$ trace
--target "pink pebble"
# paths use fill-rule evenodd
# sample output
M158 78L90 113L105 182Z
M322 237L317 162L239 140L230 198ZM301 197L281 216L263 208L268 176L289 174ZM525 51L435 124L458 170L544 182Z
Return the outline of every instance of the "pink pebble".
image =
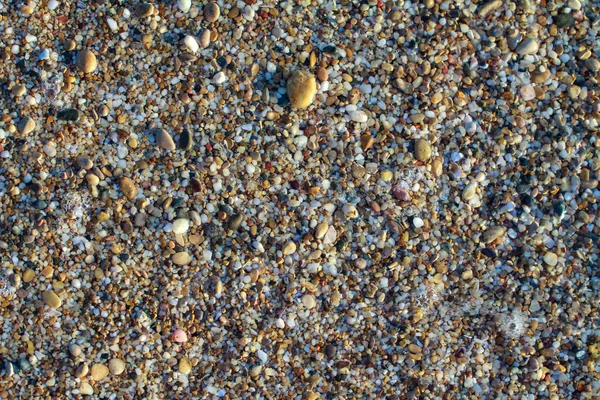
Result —
M186 332L180 329L176 329L173 333L173 339L175 342L182 343L187 342L188 340Z
M399 185L395 185L392 190L394 195L398 200L404 201L408 201L412 198L411 197L409 193L406 189Z

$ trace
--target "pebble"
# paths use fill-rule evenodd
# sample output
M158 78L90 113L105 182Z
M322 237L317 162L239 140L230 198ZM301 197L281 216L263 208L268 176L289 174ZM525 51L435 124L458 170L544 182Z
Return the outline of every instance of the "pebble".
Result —
M487 230L486 231L483 235L483 241L487 244L492 242L498 239L503 236L506 232L506 230L504 227L496 226L497 227L492 227Z
M290 241L291 242L288 242L283 246L282 251L283 255L289 255L295 253L297 248L296 244L294 242Z
M422 139L418 139L415 143L415 158L420 161L425 162L429 161L431 157L432 153L432 151L430 143L426 140Z
M19 97L23 96L25 94L26 90L26 86L21 84L17 84L19 85L15 85L11 90L11 92L14 96Z
M87 175L86 173L86 180L90 186L96 186L99 184L100 180L96 175L92 173L88 173Z
M62 304L62 302L58 295L53 291L51 290L47 290L43 292L42 297L44 301L49 307L56 308L60 308Z
M313 295L309 294L306 294L302 296L302 302L305 308L308 309L312 309L316 307L316 301Z
M200 40L200 46L203 48L207 48L210 44L211 35L211 31L208 29L204 29L200 35L199 42Z
M34 119L30 117L25 117L20 120L17 127L20 133L24 135L26 135L34 131L36 127L36 124Z
M320 82L324 82L328 80L329 76L329 75L326 68L322 67L318 67L316 71L316 76L319 80Z
M109 370L112 375L120 375L125 371L126 365L124 361L118 358L112 358L108 363L108 368Z
M88 383L86 382L81 382L79 389L79 392L83 395L92 395L94 394L94 390L92 386Z
M192 1L190 0L178 0L177 2L177 6L181 12L186 13L188 13L190 10L192 3Z
M60 111L56 114L56 118L59 120L73 122L79 121L83 115L84 114L80 111L76 109L71 108L67 108Z
M477 186L473 183L469 183L464 189L462 195L463 200L465 201L469 201L470 200L475 196Z
M314 76L309 71L299 70L294 72L287 82L287 92L292 106L298 109L302 109L311 105L314 100L316 92L316 81Z
M237 231L240 227L243 222L245 217L244 214L235 214L231 219L229 223L229 229L233 231Z
M86 376L89 372L89 368L87 364L85 363L81 363L77 368L75 372L75 376L80 379Z
M322 239L325 235L327 232L329 228L329 225L327 221L323 221L317 225L316 228L315 233L315 237L318 239Z
M526 55L535 54L538 52L539 48L539 42L534 38L526 38L517 46L516 50L515 50L517 54L522 55Z
M551 252L546 252L543 257L544 260L546 264L553 267L557 265L558 261L558 257L555 253Z
M174 264L181 266L188 265L191 261L191 256L186 252L178 252L174 254L173 254L171 258Z
M97 67L97 60L95 54L91 50L87 49L82 49L78 54L76 59L76 63L78 68L81 72L88 73L94 72Z
M138 190L135 184L131 179L127 177L123 177L120 181L121 190L128 199L130 200L134 199L137 195L138 194Z
M213 78L213 82L218 85L225 83L227 81L227 77L224 72L221 71L216 74L215 74Z
M184 343L188 341L188 338L186 332L181 329L176 329L173 333L173 340L178 343Z
M330 226L324 236L323 240L323 244L328 245L335 243L335 242L337 238L337 232L333 226Z
M72 356L76 358L80 356L82 354L82 350L80 345L74 343L69 346L69 352L71 355Z
M171 151L176 149L176 147L172 137L165 129L156 128L150 131L149 134L153 134L155 136L157 145L162 148L166 150L170 150Z
M150 16L154 13L154 7L152 4L148 3L138 3L135 7L135 11L136 15L140 18L146 18ZM191 0L181 0L188 3L191 5Z
M179 360L178 367L178 371L183 374L187 374L186 375L190 373L192 369L192 365L190 361L187 357L183 357Z
M220 8L217 3L211 2L210 2L205 6L204 11L204 16L206 21L210 23L215 22L217 21L220 15Z
M196 40L193 36L187 35L184 39L184 43L187 47L190 52L195 53L199 50L199 46L197 41Z
M526 85L525 85L520 89L520 93L524 101L529 101L535 99L536 95L536 93L534 87L530 84Z
M172 226L172 232L175 234L185 234L188 230L190 225L190 221L188 219L180 218L175 220L174 219Z
M493 0L483 3L484 4L478 7L477 13L480 18L484 18L498 9L502 6L503 2L500 0Z
M108 377L109 373L110 372L108 367L102 364L93 364L90 370L90 373L93 380L97 382L101 381L107 377Z

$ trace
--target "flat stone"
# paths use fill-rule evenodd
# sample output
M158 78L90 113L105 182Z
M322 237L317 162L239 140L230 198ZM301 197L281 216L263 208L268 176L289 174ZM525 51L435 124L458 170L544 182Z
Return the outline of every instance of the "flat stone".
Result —
M83 395L92 395L94 394L94 390L92 386L90 384L86 382L82 382L80 385L79 392Z
M599 72L600 70L600 61L596 59L590 58L586 60L585 61L585 67L591 71L594 72Z
M472 199L475 195L476 193L476 189L477 185L473 183L469 183L464 189L462 195L462 197L464 201L468 201Z
M110 372L108 367L102 364L93 364L90 370L91 376L94 381L101 381L106 378L109 374L109 372Z
M59 120L65 121L74 122L78 121L83 115L84 114L80 111L76 109L72 108L68 108L60 111L57 113L56 118Z
M233 216L229 222L228 226L230 230L235 231L237 231L240 227L244 220L245 216L245 215L240 213Z
M296 252L297 247L295 243L291 241L289 241L283 246L282 250L283 256L292 254Z
M415 143L415 146L414 150L415 154L415 158L420 161L425 162L429 160L431 158L432 152L431 146L427 140L422 139L418 139Z
M188 374L190 373L192 369L192 365L190 361L187 357L183 357L179 360L178 367L178 371L183 374Z
M121 375L125 370L126 365L124 361L118 358L114 358L109 361L108 366L109 372L113 375Z
M208 29L204 29L200 35L199 40L200 47L205 48L207 48L210 44L211 35L211 31Z
M62 302L58 295L53 291L51 290L47 290L43 292L42 297L45 303L49 306L53 308L59 308L62 304Z
M545 263L551 266L556 266L558 262L558 257L555 253L551 252L546 252L543 257Z
M75 343L74 343L69 346L69 352L74 358L79 357L82 353L82 351L81 346Z
M36 123L34 119L30 117L26 117L21 119L17 125L17 128L21 134L26 135L34 131L36 127Z
M302 296L302 302L305 308L310 309L316 307L316 301L314 296L310 294L306 294Z
M327 221L324 220L316 226L315 233L315 238L320 239L322 239L325 235L328 229L329 229L329 225Z
M300 109L308 107L313 102L316 92L316 79L311 73L303 70L295 71L288 81L287 86L287 91L290 102L293 107Z
M408 349L410 353L417 354L421 353L422 352L422 348L415 344L412 344L412 343L408 345Z
M539 67L536 70L531 73L531 82L533 83L540 84L546 82L551 76L551 71L544 67L542 71Z
M192 148L193 144L193 136L189 130L185 129L184 129L179 138L179 147L183 150L188 150Z
M530 84L521 87L520 92L521 96L524 101L529 101L535 99L536 95L536 93L534 87Z
M168 150L175 150L176 148L175 144L170 134L166 130L159 128L154 128L149 132L155 135L157 145L162 148Z
M148 3L138 3L135 7L135 11L136 15L140 18L145 18L151 16L154 12L154 7L152 4Z
M337 237L337 232L333 226L330 226L325 235L323 239L323 244L329 245L332 244L336 241Z
M204 8L204 16L206 21L211 23L217 21L220 15L220 8L217 3L212 2L207 4Z
M77 368L75 372L75 376L80 379L86 376L89 372L89 368L87 364L85 363L81 363Z
M181 329L176 329L173 333L172 337L173 341L177 342L178 343L184 343L188 341L188 338L186 332Z
M93 167L93 163L90 158L89 158L85 156L79 156L77 159L77 164L80 168L88 170L92 168Z
M130 200L134 199L137 195L138 194L138 190L135 184L130 178L126 177L122 177L120 183L121 189L125 196Z
M86 173L86 180L90 186L96 186L99 184L100 180L96 175L92 173L88 173L87 175Z
M477 15L481 18L484 18L502 6L503 3L502 0L492 0L480 6L477 11Z
M181 266L189 264L191 261L191 256L186 252L177 252L171 256L171 260L172 260L174 264Z
M539 49L539 42L534 38L526 38L517 46L516 50L515 50L517 54L522 55L528 55L537 53Z
M189 220L184 218L180 218L175 220L174 220L172 224L172 232L175 234L183 234L187 232L189 228L190 224Z
M563 28L570 27L574 25L575 21L574 17L570 14L564 13L562 13L557 15L553 18L556 24L559 28Z
M76 64L80 71L86 73L90 73L94 71L97 67L97 60L95 54L91 51L87 49L82 49L78 54L76 60Z
M506 230L504 227L496 226L497 227L492 227L487 230L483 235L483 242L487 244L492 242L504 235Z

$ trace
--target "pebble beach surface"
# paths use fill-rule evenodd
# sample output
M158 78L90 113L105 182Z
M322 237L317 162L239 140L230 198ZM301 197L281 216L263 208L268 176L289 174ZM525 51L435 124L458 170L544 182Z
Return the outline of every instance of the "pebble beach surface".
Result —
M0 399L600 399L600 295L599 238L600 4L590 0L455 1L307 0L285 1L113 1L20 0L0 2Z

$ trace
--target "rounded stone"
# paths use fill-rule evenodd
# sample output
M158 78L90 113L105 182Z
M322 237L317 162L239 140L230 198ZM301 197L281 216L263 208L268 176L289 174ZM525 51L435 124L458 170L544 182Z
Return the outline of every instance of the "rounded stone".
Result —
M204 9L204 16L206 21L211 23L217 21L220 15L220 8L217 3L211 2L206 5Z
M176 148L175 144L170 134L166 130L158 128L156 128L151 131L155 136L157 145L162 148L168 150L175 150Z
M136 15L140 18L145 18L151 16L154 12L154 7L152 4L148 3L140 3L135 6L135 11Z
M92 395L94 394L94 390L92 386L88 383L86 382L82 382L80 386L79 391L82 395Z
M290 255L296 252L297 247L295 243L291 241L289 241L283 246L282 251L283 255Z
M33 132L36 127L36 124L34 119L30 117L26 117L22 119L21 119L17 125L17 128L21 134L26 135L32 132Z
M310 294L306 294L302 296L302 302L305 308L310 309L316 307L316 301L314 296Z
M293 107L300 109L310 106L314 100L316 92L316 81L314 76L310 72L299 70L294 72L288 81L287 86L287 91L290 102Z
M53 308L58 308L61 306L62 302L58 295L53 291L51 290L47 290L43 292L42 297L45 303L49 306Z
M88 173L87 175L86 173L86 180L90 186L96 186L99 184L100 180L96 175L92 173Z
M180 343L184 343L188 341L188 338L186 332L181 329L176 329L173 333L172 337L174 342Z
M558 257L555 253L551 252L546 252L543 257L545 263L549 265L550 266L556 266L558 262Z
M462 197L464 201L468 201L470 200L475 196L476 192L476 184L472 183L469 183L464 189L462 195Z
M85 363L81 363L77 368L75 372L75 376L80 379L86 376L89 372L89 368L87 364Z
M539 42L534 38L526 38L517 46L516 50L515 50L517 54L522 55L528 55L537 53L539 49Z
M497 227L492 227L487 230L483 235L483 240L485 244L490 243L503 236L506 230L504 227L496 226Z
M178 252L174 254L173 254L171 258L172 262L177 265L181 266L189 264L191 261L191 256L186 252Z
M71 356L76 357L80 356L82 354L82 350L80 345L74 343L69 346L69 354L70 352Z
M118 375L122 374L125 370L126 365L124 361L118 358L114 358L109 361L108 366L109 372L113 375Z
M431 158L432 152L431 146L427 140L423 139L418 139L415 143L415 158L420 161L425 162L427 161Z
M95 54L91 51L87 49L82 49L78 54L76 59L76 63L79 70L85 73L90 73L94 71L97 67L97 60Z
M94 381L101 381L106 378L109 374L109 372L110 372L108 367L102 364L93 364L90 370L91 376Z
M121 189L125 196L130 200L134 199L137 195L138 194L138 190L135 184L130 178L126 177L122 177L120 183Z
M172 226L172 232L175 234L183 234L187 232L189 228L190 224L189 220L184 218L180 218L173 221Z
M190 361L187 357L182 357L179 362L178 365L178 371L183 374L188 374L190 373L192 369L192 365Z

